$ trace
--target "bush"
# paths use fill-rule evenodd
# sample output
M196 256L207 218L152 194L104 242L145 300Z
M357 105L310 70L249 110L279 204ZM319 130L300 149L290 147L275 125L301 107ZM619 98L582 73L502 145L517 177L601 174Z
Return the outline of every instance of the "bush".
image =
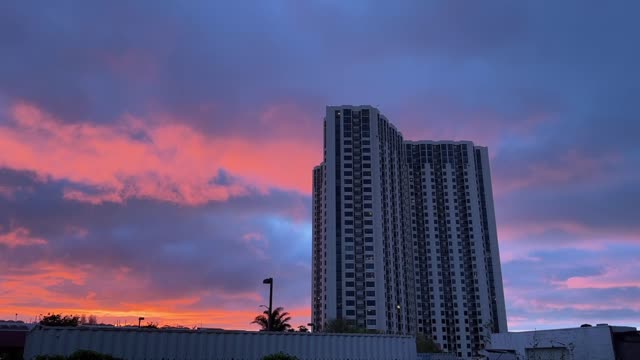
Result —
M64 356L60 355L37 355L34 360L66 360L66 358Z
M292 355L287 354L283 352L279 352L273 354L267 355L262 358L262 360L298 360L298 358Z
M60 355L40 355L35 357L35 360L122 360L108 354L104 354L89 350L78 350L73 353L67 357Z
M79 325L80 317L76 316L69 315L55 314L49 314L41 319L40 324L46 326L57 326L70 327L74 327Z

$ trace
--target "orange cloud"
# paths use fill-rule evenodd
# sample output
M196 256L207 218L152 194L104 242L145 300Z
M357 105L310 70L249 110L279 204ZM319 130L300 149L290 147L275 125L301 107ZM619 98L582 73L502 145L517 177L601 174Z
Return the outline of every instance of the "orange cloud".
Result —
M126 115L117 125L77 124L66 124L30 104L20 103L12 107L13 122L0 127L0 166L21 170L27 170L56 179L64 179L91 186L93 191L71 188L65 189L64 196L69 199L94 203L124 201L129 198L148 198L184 204L195 205L245 194L253 188L264 191L274 187L306 193L310 192L310 170L320 158L321 145L285 135L275 140L270 138L208 135L166 117L161 124L148 125L138 118ZM231 173L236 181L222 184L212 181L221 170ZM266 121L273 116L270 109L265 116ZM143 133L142 140L134 137Z
M251 323L254 317L262 312L262 308L258 307L263 298L256 292L227 293L222 289L204 290L188 294L172 295L164 295L160 298L149 289L147 279L135 274L128 268L103 269L99 271L90 265L76 266L69 264L42 261L21 269L10 268L0 262L0 319L12 319L17 312L20 319L28 321L34 320L41 314L54 313L96 315L99 322L118 324L137 324L137 318L142 315L146 320L164 325L176 325L248 330L258 330L257 326ZM285 305L285 310L291 313L293 325L306 325L310 317L309 307L289 308ZM210 306L202 300L213 295L217 302L227 304Z

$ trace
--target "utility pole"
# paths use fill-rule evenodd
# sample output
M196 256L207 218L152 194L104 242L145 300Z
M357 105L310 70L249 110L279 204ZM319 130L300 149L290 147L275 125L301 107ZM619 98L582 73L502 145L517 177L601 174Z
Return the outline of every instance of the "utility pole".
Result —
M268 317L267 331L272 331L272 305L273 285L273 278L268 278L263 280L263 284L269 284L270 286L269 300Z

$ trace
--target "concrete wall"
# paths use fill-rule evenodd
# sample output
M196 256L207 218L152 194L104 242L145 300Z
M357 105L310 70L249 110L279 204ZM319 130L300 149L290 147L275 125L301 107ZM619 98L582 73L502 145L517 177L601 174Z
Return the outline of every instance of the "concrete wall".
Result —
M543 359L584 360L615 360L612 333L623 330L636 330L633 328L602 326L591 327L534 331L514 333L505 333L491 334L491 349L515 350L520 359L534 360Z
M213 359L253 360L260 359L266 355L282 351L296 356L301 359L318 360L360 359L411 360L417 359L414 337L404 336L352 334L277 333L234 331L212 331L166 330L130 328L95 328L88 327L68 328L38 327L28 334L25 348L24 359L30 360L38 355L51 354L68 355L79 349L86 349L108 354L128 360L143 359L147 360L162 359L180 360Z

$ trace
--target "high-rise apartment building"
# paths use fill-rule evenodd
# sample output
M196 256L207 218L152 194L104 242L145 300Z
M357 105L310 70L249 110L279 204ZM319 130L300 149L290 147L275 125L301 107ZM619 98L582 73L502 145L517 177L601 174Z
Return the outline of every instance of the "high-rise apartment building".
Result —
M322 331L331 320L342 319L357 327L399 334L426 334L447 351L466 357L474 356L482 347L490 332L505 332L507 328L487 149L466 141L405 141L401 133L375 108L368 106L336 106L327 108L324 124L324 161L313 170L313 236L312 321L317 330Z

